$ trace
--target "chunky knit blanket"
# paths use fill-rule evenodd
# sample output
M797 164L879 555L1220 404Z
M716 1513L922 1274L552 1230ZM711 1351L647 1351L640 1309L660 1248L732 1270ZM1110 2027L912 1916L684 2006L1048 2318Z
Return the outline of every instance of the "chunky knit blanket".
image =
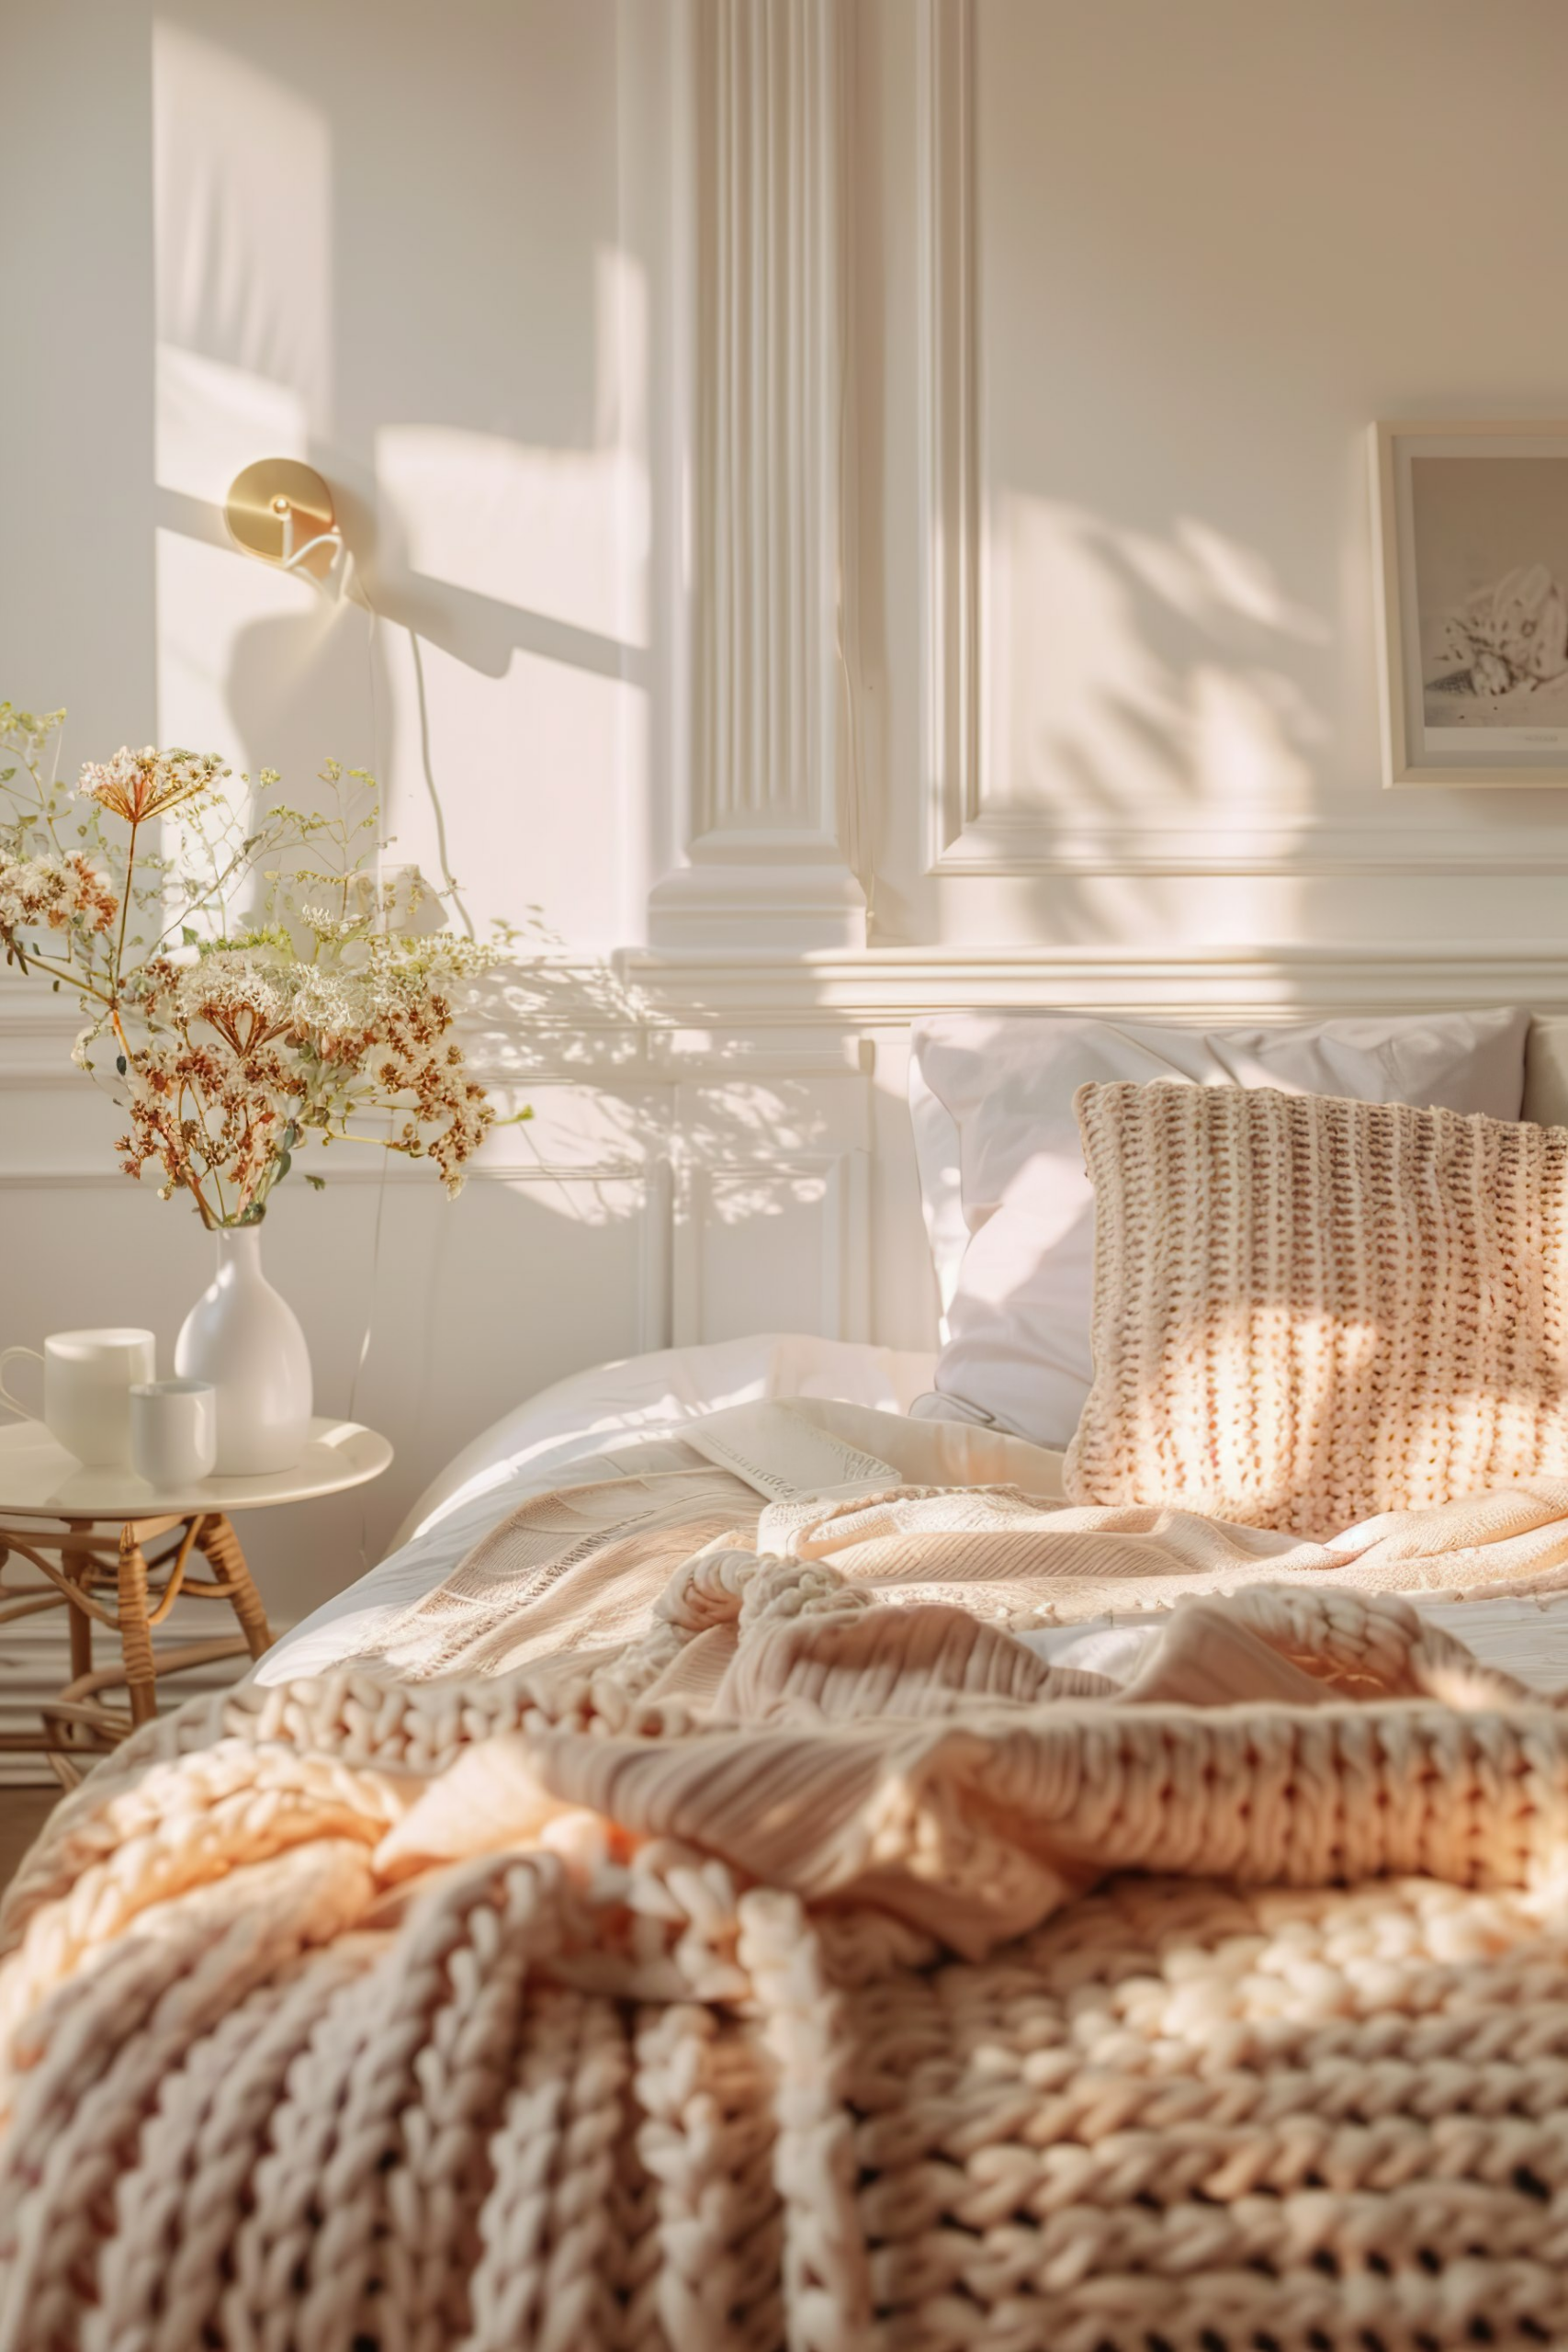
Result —
M1129 1683L1050 1666L1004 1623L1051 1603L1052 1547L1023 1498L898 1494L818 1504L772 1553L727 1542L700 1510L682 1559L622 1543L619 1639L552 1651L500 1675L399 1680L363 1668L201 1702L141 1731L60 1808L0 1911L0 2340L6 2351L503 2349L1087 2352L1568 2342L1568 1713L1477 1662L1398 1596L1309 1577L1179 1604ZM1540 1493L1376 1538L1417 1561L1546 1522ZM876 1574L875 1532L927 1507L973 1518L900 1577ZM598 1540L580 1534L521 1611L558 1608L562 1581L593 1576ZM849 1512L858 1539L829 1558L823 1530ZM1009 1513L1006 1578L984 1529ZM962 1605L973 1556L987 1615Z

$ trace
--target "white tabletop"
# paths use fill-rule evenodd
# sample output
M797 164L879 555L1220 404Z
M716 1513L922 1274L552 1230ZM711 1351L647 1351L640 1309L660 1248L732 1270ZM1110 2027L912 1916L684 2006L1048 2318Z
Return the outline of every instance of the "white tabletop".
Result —
M262 1475L210 1477L174 1491L153 1487L127 1468L85 1467L52 1440L41 1423L30 1420L0 1427L0 1517L79 1518L114 1521L209 1511L229 1513L321 1497L365 1483L384 1472L394 1456L389 1440L358 1423L315 1418L299 1462L290 1470Z

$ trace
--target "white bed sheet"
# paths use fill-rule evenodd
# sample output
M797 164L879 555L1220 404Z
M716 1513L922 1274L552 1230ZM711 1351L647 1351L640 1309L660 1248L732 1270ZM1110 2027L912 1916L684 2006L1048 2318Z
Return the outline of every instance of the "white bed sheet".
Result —
M539 1392L476 1439L425 1489L396 1533L393 1548L380 1564L287 1633L254 1668L254 1679L268 1684L323 1671L376 1646L381 1630L400 1612L434 1587L486 1531L525 1498L582 1477L630 1475L638 1467L637 1453L686 1421L743 1404L811 1396L903 1414L931 1385L936 1356L801 1335L761 1335L705 1345L665 1350L596 1367Z
M488 1529L525 1498L559 1486L648 1469L650 1453L682 1423L742 1404L811 1396L902 1414L931 1387L935 1356L795 1335L765 1335L704 1346L662 1351L593 1368L541 1392L495 1424L449 1464L415 1503L386 1559L285 1635L253 1670L264 1684L320 1673L379 1646L381 1634L400 1612L434 1588ZM1540 1690L1568 1687L1568 1595L1421 1602L1422 1612L1465 1642L1479 1657ZM1044 1631L1024 1638L1051 1658L1126 1676L1159 1621L1126 1615Z
M1465 1644L1483 1663L1507 1673L1530 1689L1551 1692L1568 1686L1568 1594L1541 1597L1508 1596L1459 1601L1411 1598L1422 1615ZM1088 1620L1073 1625L1021 1634L1025 1645L1053 1663L1104 1672L1119 1681L1133 1678L1166 1621L1153 1613Z

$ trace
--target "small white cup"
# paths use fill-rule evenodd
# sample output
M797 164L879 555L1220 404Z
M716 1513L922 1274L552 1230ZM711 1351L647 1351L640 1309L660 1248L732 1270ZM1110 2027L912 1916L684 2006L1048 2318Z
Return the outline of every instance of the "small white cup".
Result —
M193 1379L177 1378L135 1384L130 1390L130 1447L131 1465L136 1475L156 1488L177 1491L211 1476L217 1453L216 1391L212 1385Z

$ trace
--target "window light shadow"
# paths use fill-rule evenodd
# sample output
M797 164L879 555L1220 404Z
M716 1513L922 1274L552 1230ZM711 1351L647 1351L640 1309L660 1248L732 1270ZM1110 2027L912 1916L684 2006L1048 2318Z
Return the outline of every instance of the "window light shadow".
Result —
M987 806L1073 824L1169 822L1173 815L1219 820L1308 814L1320 787L1316 766L1328 729L1314 702L1280 653L1322 648L1327 624L1287 597L1260 555L1190 517L1162 537L1064 503L1009 489L997 501L991 531L993 720Z

